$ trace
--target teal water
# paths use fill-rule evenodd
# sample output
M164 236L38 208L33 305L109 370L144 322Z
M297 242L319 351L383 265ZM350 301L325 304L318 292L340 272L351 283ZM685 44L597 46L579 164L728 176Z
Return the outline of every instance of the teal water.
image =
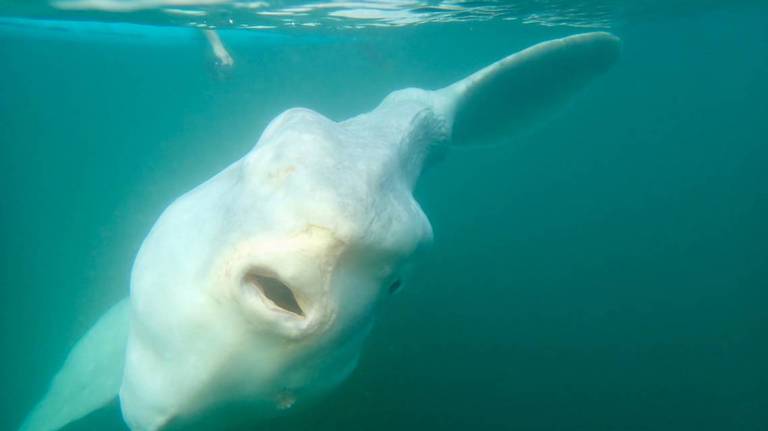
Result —
M609 25L624 40L623 56L614 69L594 83L565 112L529 134L494 147L453 149L441 164L425 173L415 193L435 227L435 241L370 335L359 366L348 381L319 403L270 421L253 424L244 412L202 429L336 430L451 429L499 430L768 430L768 102L768 8L758 2L716 7L709 2L703 7L666 8L662 3ZM167 204L247 152L270 119L288 107L305 106L338 120L372 109L389 91L409 86L439 88L494 60L536 42L579 32L580 28L491 20L377 29L249 32L225 30L220 33L237 62L230 72L217 70L202 36L132 39L128 42L94 36L70 37L0 25L0 244L1 355L0 429L15 429L43 392L74 342L103 311L126 294L132 257L157 216ZM71 430L124 430L116 403L67 428Z

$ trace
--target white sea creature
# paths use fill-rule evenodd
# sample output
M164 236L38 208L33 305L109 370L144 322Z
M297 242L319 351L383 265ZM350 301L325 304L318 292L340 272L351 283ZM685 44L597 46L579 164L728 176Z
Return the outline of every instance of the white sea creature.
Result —
M508 135L542 118L616 61L621 46L617 38L607 33L587 33L542 43L503 59L443 89L432 91L411 88L391 93L372 111L338 123L308 109L291 109L274 118L251 151L217 175L177 199L164 211L143 243L132 269L130 297L107 312L73 349L45 396L20 427L25 431L54 431L119 396L124 419L133 431L152 431L231 401L248 401L263 417L311 399L333 388L354 369L363 343L378 311L401 282L400 270L417 248L432 238L432 226L411 193L432 148L441 143L464 145Z

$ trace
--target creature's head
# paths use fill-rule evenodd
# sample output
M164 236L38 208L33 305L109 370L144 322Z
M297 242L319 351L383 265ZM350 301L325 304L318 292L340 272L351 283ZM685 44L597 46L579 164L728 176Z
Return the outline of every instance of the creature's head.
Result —
M443 90L432 92L412 89L391 94L376 110L338 124L310 110L292 109L272 121L252 151L219 174L175 201L162 215L146 239L133 267L131 295L132 319L125 374L120 394L123 412L132 429L156 430L178 417L192 415L225 401L247 399L265 414L291 406L335 386L354 368L364 339L380 307L402 282L402 269L418 247L432 238L430 225L411 193L431 144L449 140L453 129L471 137L473 128L487 129L488 116L480 117L465 107L482 106L490 111L502 109L522 86L514 80L525 78L528 85L539 85L536 70L564 63L572 66L565 84L557 82L558 93L568 93L605 68L607 57L615 56L616 38L601 33L550 42L503 60ZM541 101L521 101L538 107ZM574 50L584 52L572 59Z
M265 411L283 408L336 384L354 368L362 342L379 307L402 282L401 269L419 245L432 238L430 225L411 195L411 185L404 174L412 162L391 141L368 144L371 138L311 111L298 109L285 112L271 123L254 149L244 158L173 203L159 219L137 257L132 278L133 327L129 344L127 372L121 395L127 418L137 424L161 424L180 414L196 411L222 400L247 398L263 405Z

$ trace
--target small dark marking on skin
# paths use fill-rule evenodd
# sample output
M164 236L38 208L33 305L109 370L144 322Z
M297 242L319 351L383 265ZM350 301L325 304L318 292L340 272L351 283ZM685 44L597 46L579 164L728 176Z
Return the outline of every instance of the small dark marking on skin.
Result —
M400 279L396 279L389 287L389 293L392 294L399 290L399 287L400 289L402 283Z

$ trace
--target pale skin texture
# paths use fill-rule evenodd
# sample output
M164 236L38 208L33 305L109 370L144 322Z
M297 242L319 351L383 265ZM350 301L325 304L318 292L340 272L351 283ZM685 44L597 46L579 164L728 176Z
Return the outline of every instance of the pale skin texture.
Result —
M132 272L130 304L116 308L94 327L131 325L126 346L101 335L110 331L94 329L76 346L48 394L25 423L24 431L53 430L108 402L118 390L116 381L125 421L133 431L153 431L231 401L248 401L257 415L268 416L331 390L354 369L364 340L380 308L401 282L402 269L417 249L432 239L432 226L411 193L432 148L441 144L467 145L510 136L551 110L612 65L619 53L619 39L605 33L591 33L547 42L507 57L446 88L435 91L409 89L393 92L373 111L338 123L307 109L291 109L273 120L250 152L217 175L176 200L159 218L139 250ZM101 364L111 379L93 380L88 370L92 363Z

